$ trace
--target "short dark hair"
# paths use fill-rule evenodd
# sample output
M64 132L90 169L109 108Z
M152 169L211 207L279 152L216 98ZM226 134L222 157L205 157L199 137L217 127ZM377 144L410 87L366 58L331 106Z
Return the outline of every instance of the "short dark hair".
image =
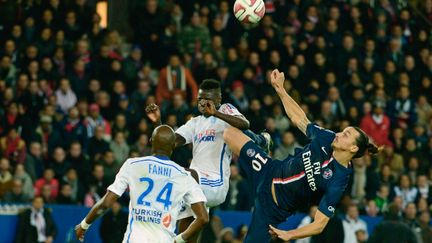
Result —
M203 90L220 89L221 87L220 82L214 79L204 79L202 83L200 84L199 88Z
M356 139L356 144L358 147L359 148L355 155L354 154L353 158L359 158L365 155L366 152L368 152L372 154L375 154L379 152L379 150L377 146L369 141L369 137L366 135L364 131L363 131L358 127L354 127L355 130L360 134Z

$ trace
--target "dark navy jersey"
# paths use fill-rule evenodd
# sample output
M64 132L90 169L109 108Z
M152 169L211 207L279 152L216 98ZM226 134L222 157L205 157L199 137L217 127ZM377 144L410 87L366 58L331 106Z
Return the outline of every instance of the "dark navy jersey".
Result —
M329 217L333 216L336 204L338 203L348 183L352 170L343 166L339 163L331 156L333 151L331 145L335 137L335 133L329 130L322 128L315 124L310 123L307 127L307 135L311 142L302 149L297 149L293 156L289 156L286 160L279 162L273 171L273 182L275 189L278 205L283 208L294 211L300 208L314 204L319 204L319 210Z

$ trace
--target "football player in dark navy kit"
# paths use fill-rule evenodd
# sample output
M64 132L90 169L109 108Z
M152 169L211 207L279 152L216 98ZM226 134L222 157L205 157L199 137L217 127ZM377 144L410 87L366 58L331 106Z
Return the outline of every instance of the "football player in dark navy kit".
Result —
M282 101L286 113L291 120L311 141L304 147L282 161L273 160L247 136L235 128L227 128L224 133L224 140L233 152L240 157L239 163L247 178L253 187L255 197L254 202L255 206L250 227L245 242L269 242L273 238L279 238L286 241L307 237L321 232L335 212L335 207L343 194L352 173L350 166L350 160L361 157L367 152L373 154L378 152L378 148L370 142L368 137L363 131L356 127L348 127L341 132L335 133L310 122L301 108L287 93L284 87L285 78L283 73L275 69L271 75L271 83ZM285 231L274 228L284 221L298 209L311 204L319 204L318 209L312 223L294 230Z

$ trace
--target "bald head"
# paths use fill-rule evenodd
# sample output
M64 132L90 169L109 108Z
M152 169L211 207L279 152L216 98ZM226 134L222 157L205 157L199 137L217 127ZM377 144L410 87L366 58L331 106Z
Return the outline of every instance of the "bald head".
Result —
M176 138L174 131L172 128L166 125L161 125L157 127L153 130L152 137L152 147L153 153L157 154L170 156L175 146L175 142Z

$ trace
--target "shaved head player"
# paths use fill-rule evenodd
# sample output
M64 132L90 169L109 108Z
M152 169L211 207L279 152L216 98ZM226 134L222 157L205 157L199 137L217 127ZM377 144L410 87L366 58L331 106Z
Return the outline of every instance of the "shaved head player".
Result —
M151 138L152 146L152 156L133 158L126 160L117 175L113 184L108 187L108 192L100 201L96 203L88 214L76 228L77 239L83 241L85 230L101 215L129 188L130 192L129 215L129 223L123 239L123 243L162 242L185 242L198 232L209 220L205 205L206 199L199 185L184 168L169 159L175 146L176 137L173 130L169 126L161 125L154 130ZM176 236L174 232L178 216L184 201L189 203L193 212L197 216L184 232Z
M258 146L239 130L234 128L227 128L224 133L224 139L234 154L239 155L239 164L246 174L249 181L253 186L255 197L255 205L251 223L245 242L270 242L271 238L277 237L286 241L307 237L321 232L335 212L335 207L344 192L351 174L350 161L354 158L362 157L368 151L373 154L378 151L377 147L371 143L365 133L357 127L348 127L344 131L337 133L322 128L310 122L301 108L287 93L284 87L285 75L274 69L271 75L271 82L282 102L288 116L292 121L312 142L301 149L296 150L295 154L282 161L274 161ZM288 231L279 230L274 227L283 222L300 207L318 203L319 206L312 223L296 229Z

